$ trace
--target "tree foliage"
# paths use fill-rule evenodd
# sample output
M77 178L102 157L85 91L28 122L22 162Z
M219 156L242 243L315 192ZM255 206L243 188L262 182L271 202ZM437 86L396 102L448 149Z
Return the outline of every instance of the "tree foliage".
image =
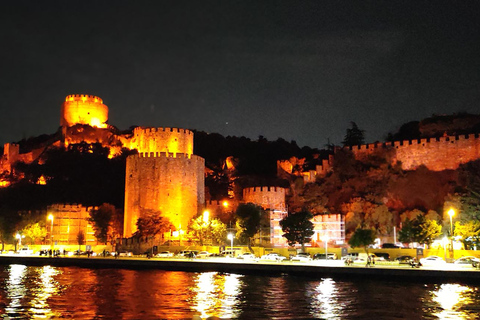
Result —
M410 243L415 242L422 244L426 244L429 246L437 238L442 234L442 227L438 224L436 220L426 219L424 215L420 214L411 220L407 218L404 222L402 228L399 233L399 241L404 242Z
M36 223L31 223L26 225L20 232L21 234L25 236L26 240L26 241L30 241L31 244L35 244L38 240L42 240L46 238L47 232L45 225L38 222L34 222Z
M248 203L246 204L239 204L237 208L235 213L237 220L237 224L238 228L237 237L242 241L246 242L251 252L251 239L259 232L261 225L261 220L265 213L263 209L259 206L252 203Z
M361 247L363 247L368 255L368 246L372 245L375 241L376 235L376 231L372 229L366 229L358 228L358 230L357 228L348 242L349 244L352 248Z
M203 216L202 215L192 220L190 228L193 232L193 235L199 240L201 245L203 245L206 243L217 245L225 242L227 231L226 225L218 219L214 218L209 219L208 221L204 221Z
M458 221L455 223L454 236L460 236L464 245L466 249L472 249L472 247L480 247L480 221L476 220L465 221L465 222Z
M351 128L346 129L346 134L342 143L343 143L344 146L349 146L360 145L365 143L364 138L364 130L360 130L355 122L351 121L353 122L350 122Z
M150 210L143 210L140 219L139 217L136 224L137 226L137 230L134 235L135 236L155 238L159 235L175 228L168 218L162 216L160 211Z
M109 243L114 244L117 238L121 236L123 232L123 223L122 225L123 217L121 211L116 209L113 205L105 203L96 209L92 209L90 212L90 216L87 221L91 222L95 233L94 234L97 240L102 243Z
M305 244L310 242L314 232L313 228L314 228L313 224L311 220L313 216L310 212L306 210L301 211L296 213L292 213L280 221L280 225L284 233L283 235L287 240L288 244L292 246L298 243L302 246L302 251L305 252Z

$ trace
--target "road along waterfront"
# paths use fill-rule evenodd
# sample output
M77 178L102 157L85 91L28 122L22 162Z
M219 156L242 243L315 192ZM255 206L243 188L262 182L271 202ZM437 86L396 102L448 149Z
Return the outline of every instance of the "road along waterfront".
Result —
M0 312L5 319L60 318L83 319L203 319L212 316L227 319L233 318L244 319L425 319L477 319L480 312L480 293L478 286L448 281L428 282L424 283L418 282L377 279L373 277L344 277L281 275L270 276L211 271L193 272L160 270L155 268L108 268L105 261L134 261L138 259L97 259L102 267L88 267L11 264L0 266ZM183 265L197 266L195 261L183 261ZM50 262L57 262L61 259L50 259ZM366 269L361 267L343 269ZM260 263L265 267L273 265ZM219 262L215 265L228 264ZM77 259L63 259L72 261Z

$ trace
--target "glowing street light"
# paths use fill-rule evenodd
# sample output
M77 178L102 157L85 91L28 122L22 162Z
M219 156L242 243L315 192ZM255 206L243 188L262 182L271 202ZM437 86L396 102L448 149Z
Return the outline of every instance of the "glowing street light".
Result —
M233 243L234 235L231 233L230 232L227 236L227 240L228 238L231 242L231 252L233 252Z
M53 228L54 216L51 214L49 214L47 219L51 221L51 245L52 257L53 255L54 250L53 235Z
M451 243L452 257L454 260L454 256L453 239L453 221L452 219L455 214L455 212L453 208L451 208L448 212L449 217L450 215L450 231Z
M207 210L206 209L203 213L203 222L206 224L208 224L209 220L209 211Z
M452 238L453 236L453 223L452 219L455 214L455 212L453 208L452 208L448 211L448 215L450 216L450 234Z
M21 239L26 237L24 235L20 235L18 232L15 236L15 237L17 240L18 244L18 248L22 247L21 246Z

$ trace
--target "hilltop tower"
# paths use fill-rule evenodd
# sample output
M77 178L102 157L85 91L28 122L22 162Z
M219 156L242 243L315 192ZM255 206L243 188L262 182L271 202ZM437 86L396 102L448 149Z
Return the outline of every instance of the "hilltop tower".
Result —
M162 215L170 220L177 230L186 229L189 221L201 211L205 202L204 193L204 170L205 166L204 159L193 154L193 132L184 129L172 128L149 128L139 127L134 130L133 137L130 142L130 149L138 149L138 154L128 156L126 166L124 237L131 237L136 230L136 220L144 214L154 211L160 211Z
M103 104L103 100L97 96L76 94L67 96L64 103L62 104L61 111L60 125L63 127L70 127L79 124L88 125L99 128L107 128L108 112L108 107Z

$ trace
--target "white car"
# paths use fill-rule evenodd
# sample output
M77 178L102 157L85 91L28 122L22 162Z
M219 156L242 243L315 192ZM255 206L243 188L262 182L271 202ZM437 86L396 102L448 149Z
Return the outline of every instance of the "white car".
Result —
M255 255L249 252L245 252L243 253L237 257L237 259L250 260L255 260L258 258Z
M31 255L33 254L33 250L32 250L27 247L23 247L25 248L20 248L17 253L20 255Z
M200 251L197 255L196 253L196 257L199 258L206 258L210 256L212 254L207 251Z
M293 261L306 262L312 261L312 260L311 256L307 253L298 253L298 254L294 256L289 260Z
M259 259L263 260L280 261L282 261L286 259L287 258L283 256L278 254L279 253L270 253L265 255L264 255Z
M119 257L132 257L133 255L133 253L128 251L120 251L118 254Z
M474 264L478 264L479 261L480 263L480 259L476 257L472 256L466 256L462 257L458 258L460 259L455 260L454 264L461 265L474 266Z
M159 253L155 256L161 258L167 258L172 257L175 255L171 252L167 251L164 251Z
M431 256L424 258L420 259L420 263L424 266L441 265L446 264L446 263L441 257L437 256Z

